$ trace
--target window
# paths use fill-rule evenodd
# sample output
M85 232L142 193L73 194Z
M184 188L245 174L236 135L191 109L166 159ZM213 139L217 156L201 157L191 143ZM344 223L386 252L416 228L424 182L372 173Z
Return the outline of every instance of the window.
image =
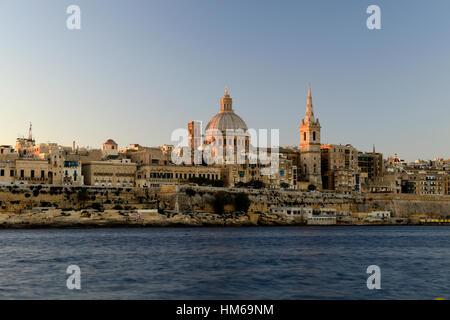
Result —
M14 170L10 170L10 177L14 177Z
M304 132L304 141L306 141L306 132Z
M45 177L45 171L43 170L41 170L41 178L44 179Z
M316 139L316 132L313 132L313 141L317 140Z
M0 172L0 176L4 176L4 169L1 169ZM2 149L2 151L3 151L3 150Z

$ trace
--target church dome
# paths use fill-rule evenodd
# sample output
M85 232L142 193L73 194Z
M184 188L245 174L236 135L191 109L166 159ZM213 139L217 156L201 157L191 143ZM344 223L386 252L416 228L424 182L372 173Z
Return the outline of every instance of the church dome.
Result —
M208 123L205 130L217 129L221 131L224 131L228 129L232 129L236 130L241 129L245 131L248 129L243 119L234 113L226 113L220 112L212 117Z
M216 115L211 118L206 127L205 131L216 129L221 131L225 131L228 129L236 130L241 129L245 132L248 128L245 122L241 117L234 113L234 111L232 108L232 99L228 93L228 88L226 88L225 93L221 100L221 107L220 111Z
M118 144L114 141L115 140L109 139L103 144L107 145L106 144L110 145L114 144Z

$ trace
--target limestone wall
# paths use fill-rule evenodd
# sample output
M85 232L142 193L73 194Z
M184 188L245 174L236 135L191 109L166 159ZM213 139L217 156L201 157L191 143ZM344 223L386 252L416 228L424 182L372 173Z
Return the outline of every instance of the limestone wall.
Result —
M208 213L215 212L212 204L216 193L222 191L232 194L243 193L248 194L251 204L249 208L249 213L268 213L272 207L301 206L309 206L315 208L327 207L334 208L340 212L367 212L383 210L387 210L397 217L407 217L412 215L445 216L450 216L450 196L423 196L400 194L379 194L353 195L300 191L286 191L262 189L257 190L234 188L222 188L187 186L166 186L159 188L142 189L136 188L67 187L33 186L0 186L0 212L22 212L27 209L50 206L62 209L82 209L99 203L104 209L112 209L120 205L123 209L132 208L159 208L164 210L185 213L199 212ZM84 189L87 193L87 198L79 202L79 192ZM231 212L236 208L231 204L226 204L224 212Z
M291 191L269 190L265 189L257 190L250 190L235 188L227 189L228 192L233 193L244 192L248 194L251 201L249 212L269 212L270 208L274 207L299 206L309 206L315 208L325 207L334 208L341 212L369 212L374 211L387 210L397 217L407 217L413 215L436 216L450 216L450 196L423 196L400 194L378 194L356 195L347 195L332 193L326 193L299 191ZM221 188L177 186L177 191L172 190L172 195L176 198L174 206L174 210L185 212L214 212L211 205L215 193L221 190ZM229 211L234 209L231 207L227 207Z
M442 216L450 216L450 196L420 195L398 194L367 194L364 203L357 206L357 210L364 212L375 210L387 210L392 212L396 217L405 217L413 215Z
M112 188L88 187L63 187L59 186L25 185L19 186L0 186L0 212L7 212L18 213L34 207L54 207L64 209L79 209L89 207L95 204L100 205L105 208L112 208L116 206L120 206L124 208L129 207L157 206L158 199L157 195L158 189L148 190L129 188ZM79 192L85 192L85 195L80 202Z

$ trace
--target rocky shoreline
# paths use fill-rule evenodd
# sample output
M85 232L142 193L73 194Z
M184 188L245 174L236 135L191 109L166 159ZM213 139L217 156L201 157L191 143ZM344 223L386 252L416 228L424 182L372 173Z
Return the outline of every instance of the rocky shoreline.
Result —
M103 212L90 210L76 211L64 211L58 209L44 212L10 213L0 213L0 229L25 229L48 228L81 228L148 227L197 227L208 226L212 227L237 226L261 226L304 225L303 221L289 221L278 216L269 214L237 213L231 213L220 215L212 213L180 213L176 212L150 213L140 214L136 212L126 212L118 210L106 210Z
M266 213L248 213L238 212L222 214L222 215L211 213L184 213L169 211L158 213L139 213L135 211L110 210L100 211L92 210L64 211L60 209L54 209L43 212L9 213L0 213L0 229L54 229L77 228L131 228L154 227L239 227L262 226L306 226L306 222L301 219L289 219L284 216ZM345 225L349 226L362 225L418 225L417 221L409 220L404 220L400 223L390 218L389 220L364 222L338 221L337 225Z

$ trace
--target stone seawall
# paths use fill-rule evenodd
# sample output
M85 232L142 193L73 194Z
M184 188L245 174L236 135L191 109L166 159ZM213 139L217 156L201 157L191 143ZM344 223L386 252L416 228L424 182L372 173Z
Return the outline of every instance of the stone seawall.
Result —
M63 209L80 209L92 207L112 208L117 206L123 208L157 207L158 197L158 192L162 189L112 188L90 187L68 187L56 186L28 185L12 186L0 186L0 212L20 213L24 211L37 207L53 207Z
M445 217L450 216L450 196L422 195L423 196L403 194L366 194L364 203L356 206L357 210L361 212L366 212L380 210L386 210L392 212L394 216L401 217L408 217L413 215L432 216L443 216Z
M295 225L304 224L304 221L290 220L284 217L270 214L270 209L274 207L295 207L306 206L316 208L334 208L339 212L346 212L359 219L350 221L349 224L367 223L360 219L360 214L375 211L390 211L395 219L394 223L399 223L397 218L402 218L403 223L417 223L419 217L450 217L450 196L421 196L398 194L357 194L347 195L331 193L271 190L263 189L220 188L191 186L166 186L159 188L144 189L132 188L68 187L43 186L0 186L0 218L3 227L23 227L44 226L49 227L98 226L161 226L178 225L193 226L208 225L212 226L233 225ZM248 210L240 211L232 200L223 203L223 213L217 214L214 205L218 193L226 194L229 199L235 199L238 195L249 200ZM142 216L133 220L133 214L140 209L158 209L159 214ZM50 211L36 213L35 207L52 207ZM93 214L88 218L82 216L85 209L91 209Z
M232 188L226 192L235 193L247 193L251 202L249 212L261 212L268 213L272 207L301 206L307 206L315 208L327 207L328 208L334 208L340 212L357 213L361 212L382 211L390 211L395 217L407 217L413 215L436 216L450 216L450 196L423 196L400 194L359 194L347 195L332 193L268 190L267 189L251 190ZM179 186L170 191L175 198L173 209L183 212L213 212L213 208L211 205L215 193L221 190L220 188ZM231 210L233 209L230 205L227 209Z
M271 207L302 206L308 206L318 208L325 206L335 208L340 211L344 211L351 212L357 209L358 205L364 205L364 197L357 195L348 195L329 193L273 190L265 189L256 189L226 188L226 192L232 194L237 194L242 193L247 194L251 203L249 208L249 212L261 212L265 213L270 212ZM224 190L223 188L201 187L177 186L169 192L175 197L173 209L183 212L214 212L212 204L216 193ZM234 209L232 205L225 206L226 211L231 211Z

